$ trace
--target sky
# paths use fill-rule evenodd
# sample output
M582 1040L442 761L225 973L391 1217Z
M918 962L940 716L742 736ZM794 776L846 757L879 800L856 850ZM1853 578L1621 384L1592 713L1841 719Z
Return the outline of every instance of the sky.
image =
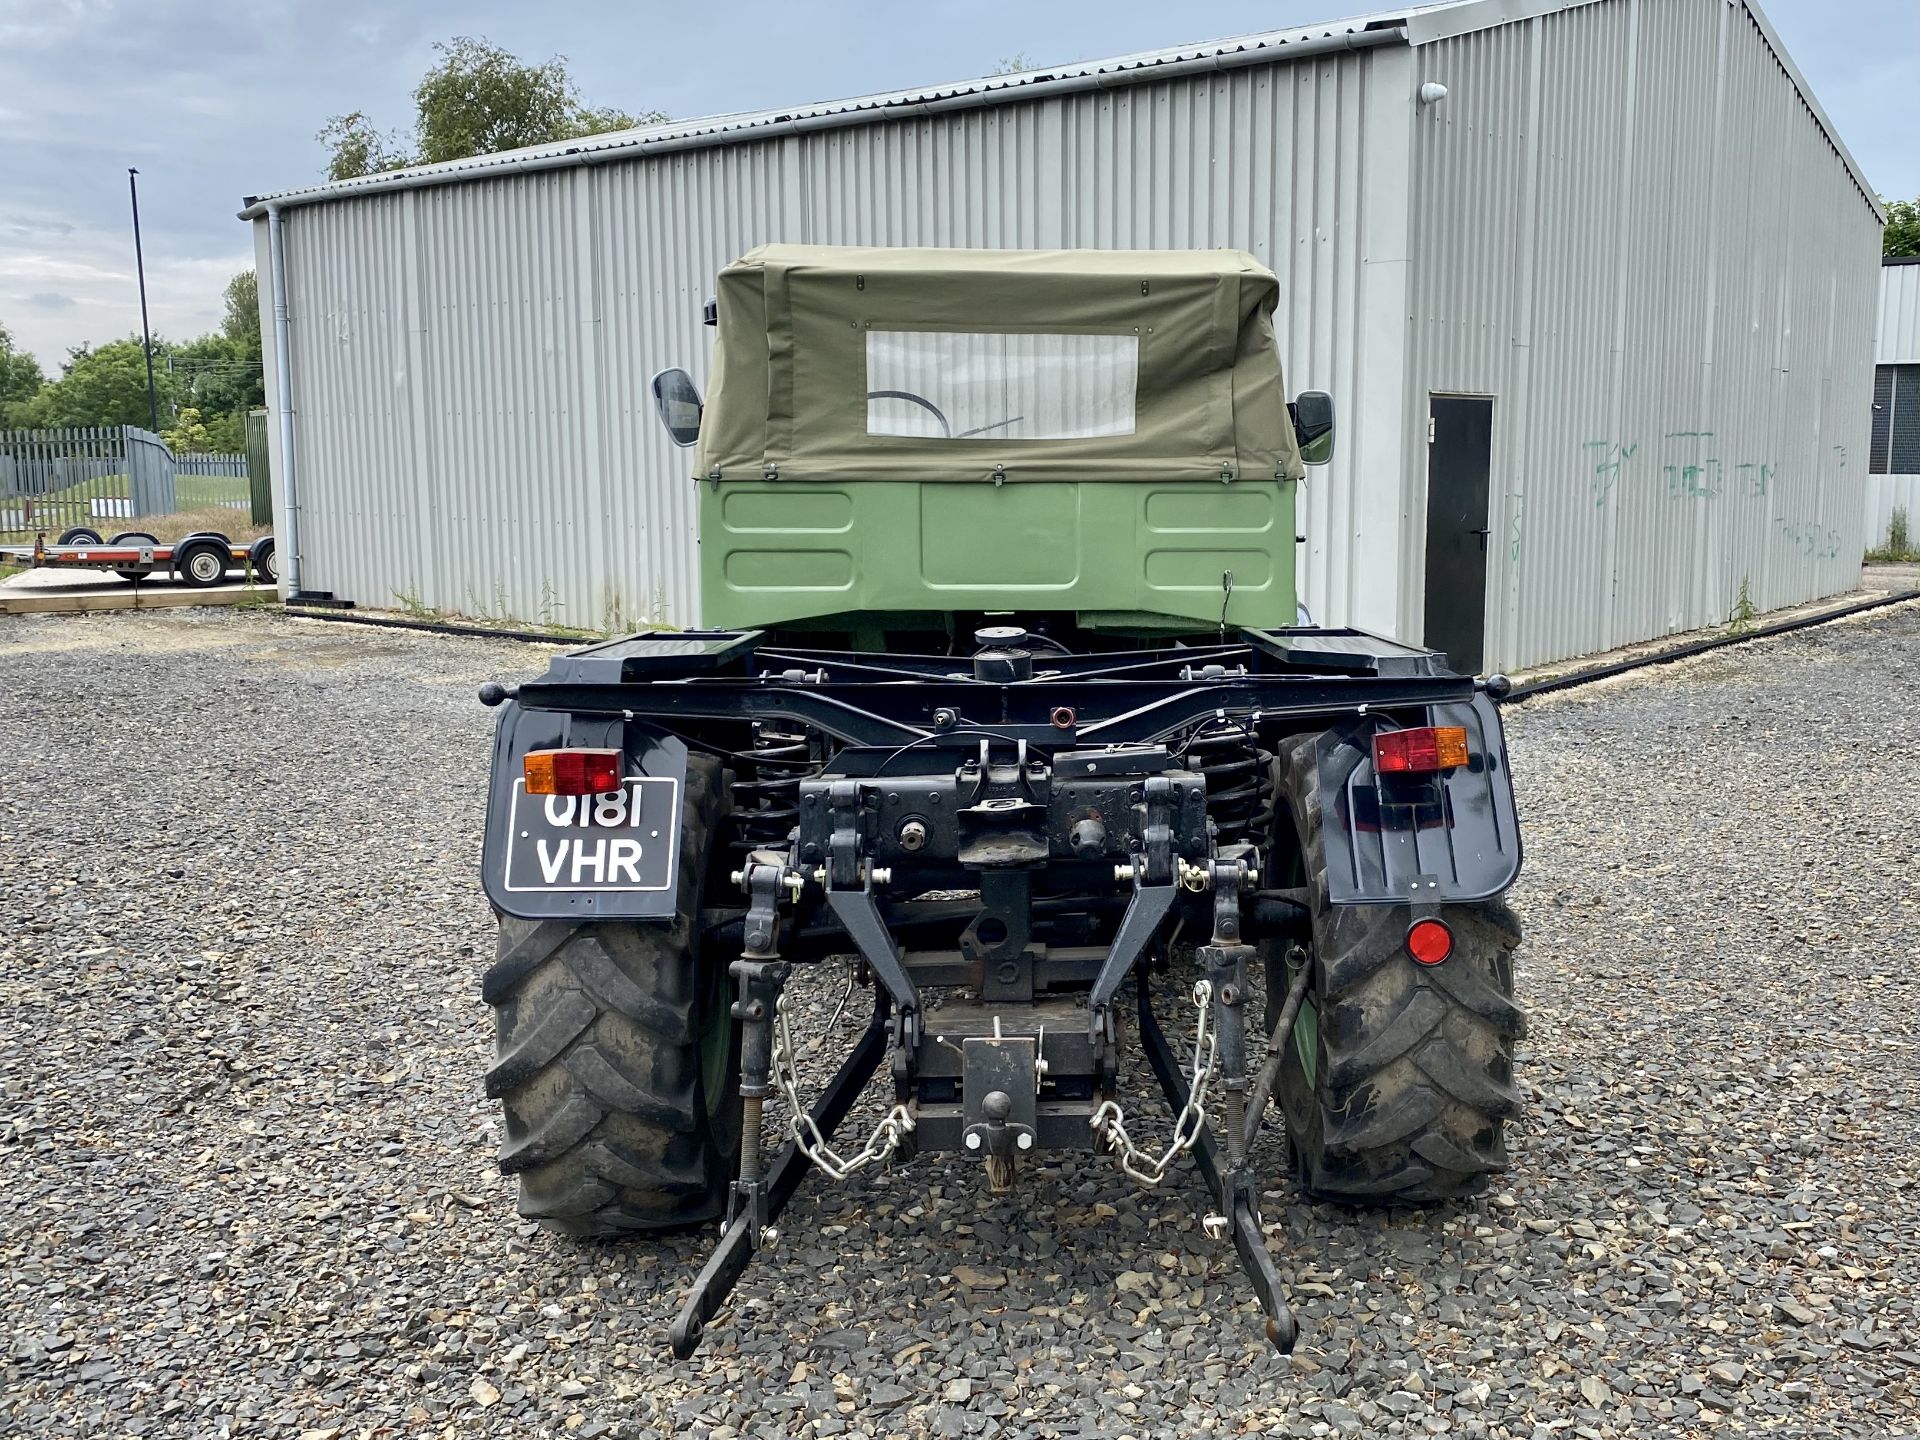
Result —
M217 325L226 280L253 263L249 228L234 218L243 196L298 187L324 178L325 154L314 135L330 115L363 108L384 131L408 128L411 89L431 62L434 41L479 35L531 61L564 54L587 103L686 117L817 101L988 74L1009 56L1046 65L1276 28L1385 7L1362 0L1049 0L733 0L707 5L490 0L0 0L0 324L53 375L70 347L139 331L126 170L137 166L149 300L155 333L185 339ZM1763 0L1763 7L1872 186L1893 199L1920 196L1920 156L1913 105L1920 88L1920 0Z

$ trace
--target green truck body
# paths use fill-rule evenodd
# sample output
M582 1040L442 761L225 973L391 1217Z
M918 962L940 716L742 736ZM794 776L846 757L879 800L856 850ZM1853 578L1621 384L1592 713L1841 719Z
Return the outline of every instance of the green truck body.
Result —
M1015 610L1069 614L1082 629L1155 630L1294 622L1295 500L1301 465L1272 331L1276 278L1241 252L1007 252L763 246L720 276L713 384L698 454L703 623L718 628L886 625L887 617Z

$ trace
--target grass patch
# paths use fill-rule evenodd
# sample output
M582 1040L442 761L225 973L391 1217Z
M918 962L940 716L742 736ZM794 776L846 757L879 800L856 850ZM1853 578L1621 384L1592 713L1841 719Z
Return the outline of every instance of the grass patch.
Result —
M1730 635L1742 635L1752 630L1759 613L1751 597L1749 579L1743 576L1736 599L1730 610L1727 630Z
M163 541L175 540L195 531L217 531L240 543L247 543L271 532L272 527L252 524L248 511L216 505L206 505L192 509L182 509L168 516L145 517L136 521L117 522L121 528L142 530Z
M1903 564L1920 562L1920 550L1915 549L1910 538L1908 513L1905 507L1894 507L1891 513L1886 545L1867 551L1864 557L1864 564Z
M52 541L69 528L85 525L109 541L115 534L131 531L146 532L167 543L195 530L214 530L238 541L249 541L271 530L251 523L249 482L245 477L180 475L175 480L175 510L168 515L95 517L93 501L125 500L130 492L126 476L110 476L82 481L60 490L29 496L0 496L0 544L29 544L42 532Z
M175 482L175 497L177 509L185 512L208 506L227 504L237 506L243 502L250 503L250 487L247 477L177 475ZM247 513L236 509L236 513Z
M169 515L110 519L68 518L56 523L53 518L27 529L0 530L0 544L32 544L37 533L45 533L50 544L70 526L84 525L97 531L104 541L124 532L143 532L163 543L170 543L196 531L212 531L220 533L239 543L247 543L271 532L271 527L253 525L248 511L228 508L217 503L179 510ZM5 514L5 502L0 501L0 514Z

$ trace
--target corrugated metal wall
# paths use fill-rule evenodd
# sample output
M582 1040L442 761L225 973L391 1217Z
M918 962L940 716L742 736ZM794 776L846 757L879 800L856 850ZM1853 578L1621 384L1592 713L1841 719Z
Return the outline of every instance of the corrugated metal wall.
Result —
M1893 512L1897 509L1906 511L1908 545L1913 546L1920 538L1920 475L1870 475L1866 492L1866 515L1864 544L1869 550L1889 545Z
M1880 272L1880 313L1875 356L1877 364L1920 364L1920 263L1883 265Z
M1884 265L1880 272L1880 312L1875 356L1877 365L1920 364L1920 263ZM1904 474L1871 475L1867 488L1865 512L1865 546L1874 549L1888 544L1893 511L1900 509L1907 513L1909 543L1920 534L1920 475Z
M1371 220L1405 224L1365 201L1370 102L1404 115L1408 51L1395 47L1178 80L574 169L302 206L285 212L303 585L374 606L411 605L600 629L645 619L685 625L697 620L693 482L656 424L646 383L658 368L684 363L704 385L709 336L698 317L720 266L767 240L942 246L1245 247L1283 279L1278 329L1290 386L1333 389L1350 416L1398 410L1402 386L1362 372L1355 340L1369 296L1361 258ZM1393 557L1374 546L1371 568L1354 564L1359 444L1307 486L1306 596L1320 618L1392 625ZM1388 181L1404 196L1404 139L1386 137L1403 170Z
M1495 396L1487 664L1514 668L1725 621L1743 583L1762 610L1850 588L1859 574L1879 222L1745 9L1716 0L1620 0L1437 42L1416 51L1418 79L1447 85L1447 99L1419 110L1414 136L1413 293L1405 534L1410 565L1424 566L1426 397L1433 392ZM1411 639L1421 629L1414 584L1401 623Z

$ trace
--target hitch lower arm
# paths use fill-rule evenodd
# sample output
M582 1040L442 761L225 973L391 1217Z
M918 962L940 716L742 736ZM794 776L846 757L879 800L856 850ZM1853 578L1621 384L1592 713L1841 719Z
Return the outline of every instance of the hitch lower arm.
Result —
M725 1302L761 1243L762 1227L776 1221L813 1165L795 1142L789 1141L781 1150L765 1177L760 1217L743 1209L736 1211L722 1233L719 1242L699 1272L670 1331L670 1346L678 1359L686 1359L697 1349L707 1324ZM810 1112L820 1133L829 1137L838 1128L886 1055L889 1043L888 998L883 990L876 994L875 1013L855 1046Z
M1220 1146L1210 1127L1202 1125L1192 1154L1213 1198L1225 1217L1239 1260L1265 1312L1267 1338L1283 1353L1291 1353L1298 1336L1298 1325L1284 1295L1284 1287L1273 1258L1267 1248L1258 1213L1247 1193L1232 1194ZM1139 1021L1141 1045L1169 1102L1177 1107L1185 1103L1185 1080L1179 1060L1152 1011L1149 988L1142 976L1139 985Z

